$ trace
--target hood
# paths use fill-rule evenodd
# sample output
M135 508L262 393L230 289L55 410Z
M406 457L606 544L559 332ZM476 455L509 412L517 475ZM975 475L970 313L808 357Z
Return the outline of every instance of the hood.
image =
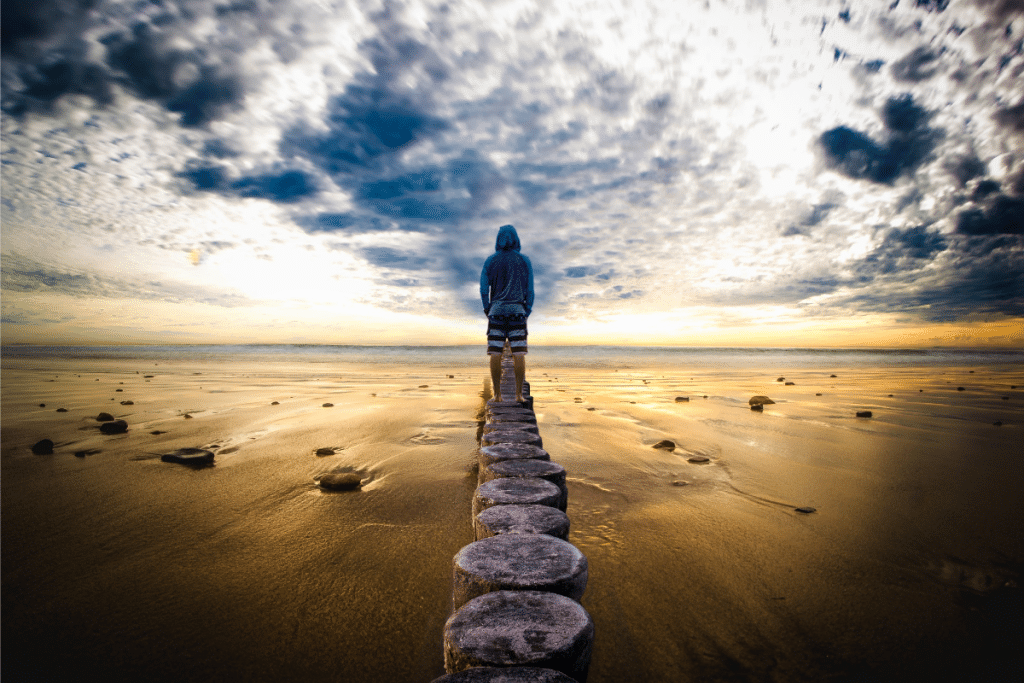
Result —
M496 242L496 251L513 250L517 252L520 251L520 241L517 232L511 224L502 226L499 230Z

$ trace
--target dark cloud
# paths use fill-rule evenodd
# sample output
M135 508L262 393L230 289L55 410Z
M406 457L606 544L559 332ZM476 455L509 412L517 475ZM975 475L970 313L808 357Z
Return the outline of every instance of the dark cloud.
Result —
M263 198L278 202L291 203L314 195L319 191L315 183L309 175L301 171L289 170L276 174L269 174L243 177L231 183L230 189L243 197L250 197Z
M362 250L363 257L373 265L386 268L417 271L426 269L431 266L431 262L428 258L386 247L370 247Z
M997 195L985 209L970 209L962 211L958 216L957 225L957 232L964 235L1024 235L1024 198Z
M1003 21L1014 15L1024 13L1024 0L974 0L975 4L979 7L987 11L992 20Z
M926 80L934 76L937 70L937 61L939 54L926 47L917 47L904 57L891 65L890 70L895 80L914 83Z
M948 6L950 0L915 0L915 7L919 9L923 9L930 12L943 12Z
M5 58L11 57L32 58L60 43L79 28L89 10L97 4L99 0L39 0L29 1L5 0L0 6L0 49Z
M1016 131L1024 131L1024 100L1016 105L995 111L993 118L1001 125Z
M971 180L985 173L987 169L985 164L973 154L960 155L947 158L944 164L946 169L958 182L962 188Z
M865 134L844 126L836 127L822 134L819 140L829 166L852 178L870 180L874 182L890 184L903 175L914 171L929 157L942 133L926 126L931 114L916 104L909 93L901 96L888 99L882 109L881 118L886 127L887 139L883 142L877 142Z

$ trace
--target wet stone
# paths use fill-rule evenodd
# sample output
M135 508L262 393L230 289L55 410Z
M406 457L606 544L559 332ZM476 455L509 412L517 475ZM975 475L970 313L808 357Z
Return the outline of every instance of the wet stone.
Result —
M872 412L870 411L857 411L856 413L856 417L861 418L871 418L872 416Z
M334 491L346 491L358 489L361 484L361 476L355 473L330 473L321 476L317 483L321 488Z
M54 453L54 442L49 439L43 439L34 444L31 448L32 452L37 455L48 455Z
M498 591L481 596L466 604L449 619L444 628L444 651L446 672L453 673L480 666L534 666L559 671L582 683L586 681L591 655L594 632L593 622L586 610L576 601L554 593L533 591Z
M688 458L688 462L695 463L706 463L710 461L709 457L702 455L693 455Z
M115 420L103 423L100 427L101 432L108 435L126 433L128 430L128 425L126 421L122 420Z
M483 428L483 433L487 434L495 431L508 430L515 430L539 434L539 431L536 423L512 421L500 422L488 421Z
M203 467L214 464L214 453L208 450L196 448L182 448L161 456L161 461L180 464L192 467Z
M95 419L100 422L106 422L113 421L115 418L111 414L104 412L100 412Z
M656 449L660 449L672 451L676 448L676 444L670 440L662 440L651 446Z
M749 399L748 403L752 406L757 405L770 405L775 403L773 400L766 396L760 395L755 395Z
M512 423L523 422L536 424L536 417L533 411L521 410L504 410L500 411L488 411L487 418L489 422L495 423L514 422Z
M472 513L474 517L487 508L497 505L520 504L539 504L557 508L562 499L562 492L558 487L551 483L542 479L530 478L504 478L492 480L478 486L473 499Z
M567 541L570 527L570 520L564 511L549 506L535 505L499 505L487 508L475 517L476 540L480 540L503 534L545 534Z
M540 460L550 460L549 454L539 447L528 444L497 444L480 448L478 459L480 468L483 469L495 462L506 460L535 459Z
M581 551L567 541L543 534L505 534L479 540L462 548L453 558L453 605L456 610L472 599L491 592L506 590L534 590L556 593L578 601L582 598L588 580L588 561Z
M523 444L534 445L538 447L542 447L543 443L539 434L534 434L517 430L507 429L505 430L497 430L484 434L481 438L481 446L489 446L499 444Z
M563 673L550 669L545 669L534 667L473 667L468 669L436 678L430 683L576 683L576 680Z
M502 478L538 478L548 481L558 487L563 495L557 507L564 512L567 505L567 497L566 474L565 470L560 464L549 461L528 459L526 460L509 460L496 462L480 470L480 483Z

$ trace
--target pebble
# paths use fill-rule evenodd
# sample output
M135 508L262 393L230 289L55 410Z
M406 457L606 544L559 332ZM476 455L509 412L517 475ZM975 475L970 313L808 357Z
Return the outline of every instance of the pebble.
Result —
M322 404L322 407L328 408L334 406L334 404L329 402L327 403Z
M672 451L676 448L676 444L670 440L661 440L651 447L658 449L662 449Z
M56 409L56 412L60 413L64 413L68 412L68 409L64 408L60 408Z
M323 447L325 448L318 448L315 453L318 456L329 456L335 454L335 450L332 448Z
M134 405L134 402L130 400L128 400L120 402L120 405L126 405L124 406L130 405Z
M747 402L752 406L756 404L761 405L768 405L776 403L767 396L760 395L756 395L751 397Z
M43 439L34 444L31 449L34 454L41 455L48 455L53 453L54 443L51 439Z
M330 473L321 476L317 482L320 487L328 490L337 491L357 490L361 484L361 476L355 473Z
M279 405L280 403L278 401L274 401L269 405Z
M799 507L795 508L795 511L806 514L815 513L817 508L811 507L804 506L806 507Z
M680 396L676 396L678 397L675 397L675 402L689 402L689 397Z
M870 411L860 411L856 412L856 417L863 418L871 418L872 416L872 412Z
M161 461L186 465L196 467L212 465L214 461L214 453L207 450L195 448L182 448L169 453L161 455Z
M692 463L705 463L711 461L707 456L699 455L694 455L690 457L689 456L688 461Z
M128 431L128 425L126 421L122 420L112 420L114 421L106 422L100 426L100 431L104 434L120 434Z
M100 422L106 422L113 421L115 418L110 414L105 412L101 412L95 419Z

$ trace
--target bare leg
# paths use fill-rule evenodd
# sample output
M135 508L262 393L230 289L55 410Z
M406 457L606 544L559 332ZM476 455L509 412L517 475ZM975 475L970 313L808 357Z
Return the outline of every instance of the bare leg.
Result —
M490 370L492 382L492 389L494 400L500 401L504 399L501 395L500 381L502 372L501 363L501 354L490 354Z
M522 402L524 401L523 392L523 384L525 376L525 354L517 354L513 356L514 364L515 385L516 395L516 401Z

